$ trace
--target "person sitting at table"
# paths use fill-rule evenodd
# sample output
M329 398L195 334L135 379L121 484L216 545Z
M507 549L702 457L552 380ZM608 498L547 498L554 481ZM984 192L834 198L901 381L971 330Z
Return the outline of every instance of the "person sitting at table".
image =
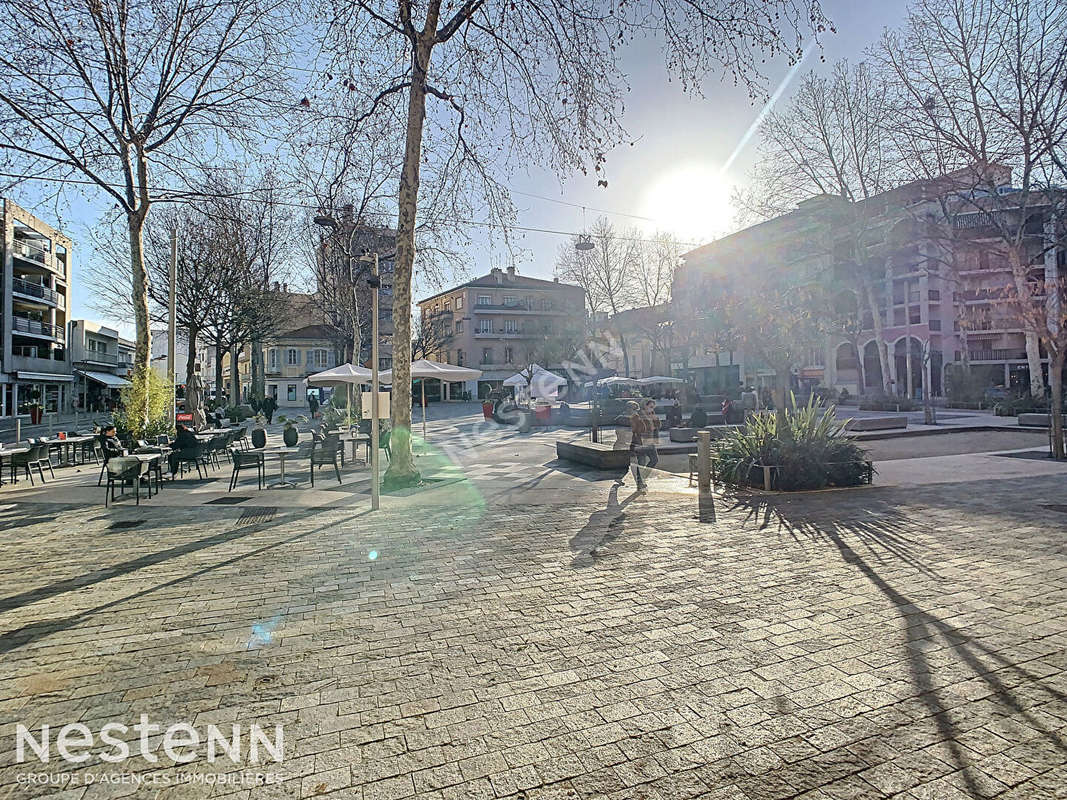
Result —
M182 424L178 424L175 438L172 444L172 451L168 456L168 461L169 469L172 475L177 475L179 467L179 461L183 450L192 449L197 447L199 443L192 430Z
M104 453L105 462L111 458L123 455L123 448L117 436L117 430L115 425L111 424L104 427L99 436L101 447Z
M668 407L666 414L666 428L677 427L681 427L682 423L682 409L676 398L670 407Z

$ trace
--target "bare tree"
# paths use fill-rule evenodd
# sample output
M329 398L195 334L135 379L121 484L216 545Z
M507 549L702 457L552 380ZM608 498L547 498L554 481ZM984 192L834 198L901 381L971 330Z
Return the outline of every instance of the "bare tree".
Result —
M719 68L756 90L761 55L796 54L807 31L817 34L827 23L816 0L711 0L702 4L670 0L641 4L574 0L570 2L477 0L445 5L441 2L338 0L333 33L349 70L348 84L376 87L365 115L390 112L404 119L404 147L397 191L397 257L394 302L395 337L402 342L410 339L411 286L415 261L415 239L424 161L428 174L462 159L477 175L491 176L502 163L542 162L563 173L592 166L599 176L608 151L623 139L619 118L626 83L618 63L619 41L652 32L662 32L668 64L689 87ZM410 365L408 348L395 348L392 459L385 480L399 484L418 479L410 449ZM427 97L441 102L427 113ZM502 199L498 193L486 199L489 206Z
M917 0L901 32L886 32L878 52L897 80L901 99L893 109L899 123L923 134L927 140L953 152L960 165L972 168L974 191L957 193L957 215L967 214L1003 244L1019 306L1028 306L1033 284L1031 273L1044 250L1053 245L1032 222L1036 210L1047 203L1048 176L1054 171L1055 155L1067 134L1067 93L1063 78L1067 68L1067 10L1059 0ZM1044 396L1039 344L1041 328L1026 329L1026 349L1032 396ZM1007 182L998 164L1011 170Z
M771 114L764 125L759 162L752 175L753 190L740 199L757 217L768 218L793 211L798 203L819 194L839 199L826 214L826 224L811 234L809 246L824 252L834 263L833 280L846 285L869 314L877 347L883 391L890 380L890 361L884 335L885 293L879 290L885 278L886 254L882 246L885 230L897 219L887 218L879 206L865 201L900 183L903 179L889 133L892 124L888 85L864 62L851 67L846 61L837 63L828 78L812 72L805 76L788 106Z
M454 338L454 331L451 315L425 311L415 318L411 348L411 356L413 360L425 359L436 360L446 360L442 354L446 353Z
M0 129L0 150L5 154L5 165L25 178L44 175L90 182L118 206L126 221L129 249L132 305L137 329L135 371L146 372L150 360L149 279L142 236L151 204L174 195L159 188L180 179L189 163L201 163L204 150L222 144L223 138L247 129L259 109L276 97L285 83L276 65L285 60L279 49L278 0L185 0L173 3L129 3L122 0L78 1L42 0L30 3L6 3L0 21L0 106L8 112Z

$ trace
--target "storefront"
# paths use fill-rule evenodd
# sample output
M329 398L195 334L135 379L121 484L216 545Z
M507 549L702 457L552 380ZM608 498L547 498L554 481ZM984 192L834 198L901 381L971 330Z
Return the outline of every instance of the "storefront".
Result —
M3 384L0 399L0 416L28 415L36 404L40 404L43 413L67 413L70 409L71 399L71 387L75 376L67 375L18 371L14 373L15 381Z
M86 370L74 370L78 378L75 406L79 411L94 412L107 412L115 410L118 406L120 389L129 385L129 380L113 374Z

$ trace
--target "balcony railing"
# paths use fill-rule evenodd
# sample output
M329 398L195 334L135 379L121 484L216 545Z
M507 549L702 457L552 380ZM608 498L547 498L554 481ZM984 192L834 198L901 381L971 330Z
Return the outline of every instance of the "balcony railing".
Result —
M13 280L13 291L21 295L40 299L57 306L63 307L65 304L63 295L58 293L53 290L38 283L31 282L21 278L15 277Z
M992 350L970 351L969 354L970 361L1001 361L1024 360L1027 358L1025 350L1003 349L994 349Z
M65 336L62 326L58 326L21 317L13 317L13 331L46 336L60 342L65 342Z
M47 263L47 251L25 240L15 239L13 242L13 253L22 258L44 265Z
M87 350L86 349L83 360L109 364L118 364L118 356L117 354Z

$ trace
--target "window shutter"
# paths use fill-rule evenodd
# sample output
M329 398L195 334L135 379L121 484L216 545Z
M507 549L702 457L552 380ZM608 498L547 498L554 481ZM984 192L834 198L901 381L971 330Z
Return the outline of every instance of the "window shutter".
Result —
M313 350L309 349L306 352L306 366L310 368L313 364Z

